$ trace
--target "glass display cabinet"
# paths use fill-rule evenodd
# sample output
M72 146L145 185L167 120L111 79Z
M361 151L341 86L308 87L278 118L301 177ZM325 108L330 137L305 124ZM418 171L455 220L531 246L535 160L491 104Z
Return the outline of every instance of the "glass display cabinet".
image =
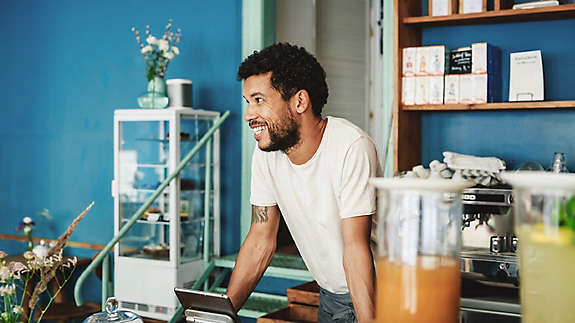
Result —
M173 287L190 287L204 269L206 252L211 256L219 256L220 242L219 131L215 131L212 139L198 151L183 170L158 197L114 248L114 289L121 308L133 311L145 317L168 320L177 308L178 303ZM114 230L115 236L175 168L220 116L219 112L180 108L168 108L155 110L129 109L116 110L114 116L114 176L112 192L114 199ZM209 234L205 235L204 230L207 224Z

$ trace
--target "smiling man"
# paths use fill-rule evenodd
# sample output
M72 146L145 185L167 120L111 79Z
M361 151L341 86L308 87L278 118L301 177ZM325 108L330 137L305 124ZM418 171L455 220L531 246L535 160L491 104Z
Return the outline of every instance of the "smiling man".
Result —
M322 118L321 113L328 96L325 72L316 59L303 48L282 43L268 47L249 56L239 67L238 78L244 81L242 95L249 105L244 118L253 130L257 146L253 154L251 191L252 217L250 230L240 250L227 291L236 309L241 308L269 265L276 248L276 241L280 220L282 215L306 265L321 288L318 322L366 322L373 319L375 278L372 252L370 248L371 217L375 212L375 193L368 183L368 179L381 173L375 144L364 131L344 119L332 117Z

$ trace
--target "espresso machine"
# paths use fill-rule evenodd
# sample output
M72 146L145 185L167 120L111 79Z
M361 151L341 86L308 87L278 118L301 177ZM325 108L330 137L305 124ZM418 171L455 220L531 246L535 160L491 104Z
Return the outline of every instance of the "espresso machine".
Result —
M463 206L462 217L462 237L461 260L462 283L461 309L464 322L479 322L487 320L495 322L519 322L520 318L518 265L518 240L514 232L513 198L511 187L506 185L500 185L489 187L479 185L474 187L463 190L461 198Z

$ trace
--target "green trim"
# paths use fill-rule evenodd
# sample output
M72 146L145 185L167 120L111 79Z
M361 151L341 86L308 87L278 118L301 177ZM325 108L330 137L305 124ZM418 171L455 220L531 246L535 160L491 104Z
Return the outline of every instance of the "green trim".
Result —
M394 21L393 12L394 0L383 0L383 72L382 70L383 80L382 112L383 120L382 125L383 129L389 129L383 135L384 137L382 142L387 143L384 163L383 168L384 176L389 177L393 176L393 156L394 152L393 131L393 121L394 79L395 75L394 68Z
M260 50L274 42L275 38L275 0L244 0L242 3L242 60L257 50ZM253 133L246 123L242 123L242 160L241 211L240 215L241 241L243 242L248 233L251 222L250 188L251 174L251 163L253 151L255 144L253 140ZM242 99L242 116L246 114L247 104Z
M210 218L210 202L211 182L212 178L211 174L212 152L211 153L212 143L211 137L207 142L205 149L205 153L206 155L205 160L204 199L204 220L203 259L204 263L209 263L211 255L210 251L211 247L211 242L212 230L210 224L211 219ZM208 289L208 283L207 280L204 284L204 290Z
M270 264L264 273L264 276L282 278L303 281L312 281L313 277L307 269L301 257L297 256L278 253L274 255ZM226 256L212 259L215 263L216 267L219 267L232 269L235 265L237 254L234 254Z
M109 286L109 260L110 256L108 255L103 258L102 267L102 281L101 302L101 307L102 311L105 311L105 305L107 301L107 299L110 294L108 290Z

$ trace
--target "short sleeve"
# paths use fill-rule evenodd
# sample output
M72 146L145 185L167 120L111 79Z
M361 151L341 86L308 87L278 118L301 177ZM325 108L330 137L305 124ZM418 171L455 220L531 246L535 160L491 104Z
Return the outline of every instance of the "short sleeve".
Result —
M376 201L375 188L369 184L370 178L378 176L382 174L378 159L376 146L370 138L366 137L360 137L349 147L344 160L341 179L340 200L340 217L345 218L364 215L369 215L375 213L376 209Z
M271 175L268 164L265 157L265 152L261 151L257 146L254 150L252 161L251 184L251 191L250 202L252 205L263 206L272 206L277 204L273 191L271 180Z

